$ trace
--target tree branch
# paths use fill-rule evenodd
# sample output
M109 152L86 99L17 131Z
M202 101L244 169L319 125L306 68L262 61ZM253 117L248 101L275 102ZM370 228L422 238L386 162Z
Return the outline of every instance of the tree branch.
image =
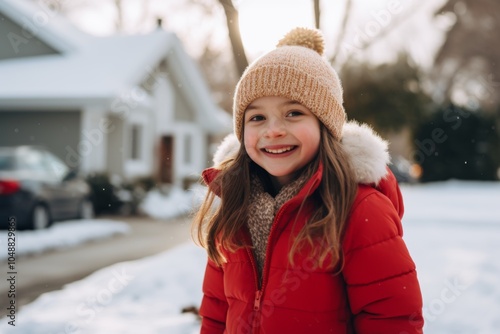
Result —
M320 29L320 17L321 13L320 8L320 0L313 0L314 5L314 9L315 25L316 29Z
M333 55L330 60L331 63L334 64L342 43L344 39L345 34L351 11L352 4L352 0L346 0L346 4L343 18L339 34L337 40L337 41Z
M384 37L390 32L397 28L397 27L403 23L412 15L416 12L415 8L419 5L417 3L403 14L402 14L389 25L383 29L382 29L380 33L372 38L368 39L364 39L360 45L355 46L358 51L362 51L368 48L376 42L380 40ZM330 59L330 62L333 64L335 61L339 51L341 45L343 41L338 40L336 51ZM349 1L351 0L346 0Z
M248 61L245 53L239 29L239 15L231 0L218 0L223 7L225 12L229 36L231 43L232 49L237 71L240 77L248 65Z

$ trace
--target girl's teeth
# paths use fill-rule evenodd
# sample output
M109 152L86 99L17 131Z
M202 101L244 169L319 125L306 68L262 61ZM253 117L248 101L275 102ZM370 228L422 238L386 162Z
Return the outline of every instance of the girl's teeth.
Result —
M278 149L272 150L274 149L265 149L266 152L276 154L278 154L289 151L294 147L288 147L286 148Z

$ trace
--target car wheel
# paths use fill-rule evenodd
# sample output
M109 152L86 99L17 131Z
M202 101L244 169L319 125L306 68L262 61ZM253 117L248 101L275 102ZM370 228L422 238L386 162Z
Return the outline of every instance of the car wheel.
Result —
M93 219L95 215L94 211L94 207L92 202L88 199L84 199L81 204L80 207L79 218L82 219Z
M31 223L31 228L34 230L39 230L47 228L50 224L50 218L49 213L47 209L44 205L38 204L34 207L34 208L32 212Z

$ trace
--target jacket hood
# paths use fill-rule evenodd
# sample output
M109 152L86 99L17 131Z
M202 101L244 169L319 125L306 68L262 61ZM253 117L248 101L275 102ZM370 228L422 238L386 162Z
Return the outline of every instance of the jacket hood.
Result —
M353 166L356 179L359 184L371 185L388 197L391 201L401 217L403 213L403 206L402 197L396 180L394 176L387 166L390 162L390 156L388 152L388 143L375 133L372 128L365 124L362 124L352 121L347 123L343 126L341 143ZM214 164L212 168L205 170L202 175L206 184L209 185L218 173L222 167L222 162L236 156L241 144L234 134L228 134L221 143L214 154L213 160Z

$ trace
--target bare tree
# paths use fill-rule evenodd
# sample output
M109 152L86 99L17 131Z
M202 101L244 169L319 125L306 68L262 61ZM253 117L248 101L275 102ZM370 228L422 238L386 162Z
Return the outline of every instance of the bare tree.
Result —
M239 28L239 14L232 1L233 0L219 0L220 4L223 6L226 17L226 21L233 54L237 71L240 77L248 65L248 62L243 45Z
M320 19L321 15L320 4L320 0L313 0L314 5L314 9L315 25L316 29L320 29Z
M204 50L201 55L197 60L201 70L209 85L213 96L218 105L229 113L232 111L232 106L234 90L239 77L236 73L236 68L228 65L232 60L232 56L224 50L212 48L208 42L204 47Z
M456 19L454 24L448 31L446 37L435 58L435 79L440 81L443 89L443 100L450 100L453 93L456 89L460 89L473 99L480 103L485 110L493 111L497 110L500 121L500 92L500 68L497 63L500 58L500 50L497 46L498 38L494 32L500 30L500 3L495 0L448 0L435 14L452 14Z
M123 11L123 4L122 0L115 0L113 1L117 14L115 22L115 27L117 31L123 31L124 26Z
M406 10L404 14L401 14L375 36L369 39L364 39L360 45L356 45L357 51L362 51L368 49L372 45L381 40L388 34L393 31L399 26L407 21L409 17L413 15L416 11L416 7L418 7L420 3L416 2L413 7L408 10ZM349 9L349 11L345 13L341 32L339 33L339 37L336 44L336 49L330 60L333 65L337 61L337 57L341 47L344 42L345 37L345 33L350 13L351 4L351 0L346 0L346 10Z
M347 26L350 16L351 12L352 2L351 0L346 0L346 2L343 19L342 22L336 43L334 52L330 60L331 63L334 64L342 43L343 42L346 31Z

